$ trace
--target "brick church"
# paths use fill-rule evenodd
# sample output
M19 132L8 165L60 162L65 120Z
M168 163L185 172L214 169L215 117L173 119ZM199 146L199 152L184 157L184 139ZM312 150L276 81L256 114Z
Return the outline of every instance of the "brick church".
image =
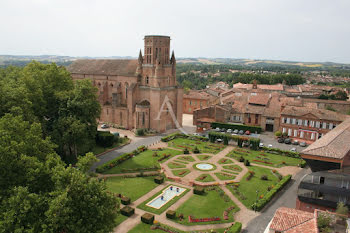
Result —
M93 83L98 89L99 97L99 101L102 107L100 121L113 123L128 129L136 129L140 128L151 129L162 132L182 125L182 109L183 89L178 86L176 80L176 63L174 52L170 55L170 36L155 36L151 35L144 38L144 57L140 49L138 60L96 59L78 60L72 63L67 69L71 72L73 80L86 79L91 79ZM174 120L175 118L179 124L177 126Z

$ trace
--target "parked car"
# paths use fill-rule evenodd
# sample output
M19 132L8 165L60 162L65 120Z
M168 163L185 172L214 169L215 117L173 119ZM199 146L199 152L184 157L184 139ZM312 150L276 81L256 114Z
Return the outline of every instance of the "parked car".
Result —
M216 127L214 131L219 132L220 130L221 129L217 127L217 129Z
M278 143L284 143L284 139L281 137L282 138L278 138Z
M264 144L263 143L259 143L259 147L262 148L264 147Z
M289 150L292 152L296 152L296 148L294 147Z
M226 130L227 129L223 128L222 127L221 132L226 132Z
M299 141L297 140L295 140L291 143L294 145L299 145Z
M306 147L308 145L304 142L300 142L299 146L304 147Z
M240 135L243 135L244 133L243 129L242 131L241 129L239 132Z
M103 129L109 128L110 127L106 124L102 124L101 127Z
M220 138L216 139L217 142L220 143L224 140L221 139Z
M250 131L247 130L245 133L246 135L250 135Z
M269 143L268 148L272 148L273 147L271 143L270 145Z
M232 133L232 129L227 129L226 133L227 132L228 133Z
M198 133L193 133L194 136L202 136Z
M287 144L291 144L291 140L292 139L288 138L284 140L284 143Z
M235 134L238 134L239 132L240 131L236 129L232 132Z

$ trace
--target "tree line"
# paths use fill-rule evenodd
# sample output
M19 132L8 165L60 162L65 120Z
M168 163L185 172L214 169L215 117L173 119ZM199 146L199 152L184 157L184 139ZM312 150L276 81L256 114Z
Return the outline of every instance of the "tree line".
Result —
M15 67L9 67L0 70L0 220L0 232L110 232L115 225L118 203L116 197L106 191L106 183L88 174L89 167L97 160L92 153L87 153L95 142L97 124L96 120L100 113L100 106L97 100L97 90L89 80L73 82L69 73L66 69L55 64L44 64L33 62L23 68ZM75 162L75 166L71 166L71 162Z

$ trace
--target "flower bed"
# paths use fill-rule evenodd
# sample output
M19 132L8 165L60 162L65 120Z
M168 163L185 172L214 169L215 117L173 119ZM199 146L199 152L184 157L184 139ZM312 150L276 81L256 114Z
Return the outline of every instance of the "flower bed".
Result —
M272 166L273 163L261 160L253 160L253 161L267 164L271 164Z
M191 216L190 217L189 215L188 220L191 223L204 222L219 221L222 219L218 217L204 218L200 218L196 219Z
M228 220L229 219L228 214L236 207L232 206L230 207L224 211L223 216L224 216L224 220Z

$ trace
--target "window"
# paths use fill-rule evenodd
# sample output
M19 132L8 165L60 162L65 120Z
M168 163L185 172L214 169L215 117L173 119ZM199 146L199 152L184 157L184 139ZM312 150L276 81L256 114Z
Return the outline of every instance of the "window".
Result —
M325 123L324 121L323 124L322 128L325 129L326 129L327 125L326 121Z
M190 99L190 105L192 105L192 101Z
M330 123L329 125L329 129L333 129L333 123Z
M291 136L292 134L292 129L288 129L288 136Z
M286 123L289 124L290 124L290 120L292 119L288 118L287 119Z
M320 122L317 121L316 124L316 128L320 128Z
M145 113L143 111L142 116L142 124L144 127L145 123Z
M285 123L285 119L286 118L282 117L282 123Z
M107 107L106 113L108 116L109 112L108 108Z
M286 132L286 128L283 128L282 131L282 133L285 133Z
M296 119L294 117L292 120L292 124L296 124Z
M297 137L298 135L298 131L296 130L294 130L294 137Z
M247 116L248 118L248 123L251 123L251 118L249 112Z
M311 133L311 140L314 140L315 138L315 133Z
M302 124L302 119L298 119L298 125L301 126Z
M255 124L258 124L258 115L255 115Z
M304 138L304 131L301 131L300 134L300 138Z
M149 84L149 78L150 77L146 76L146 84Z
M304 122L304 126L308 126L308 120L305 120Z
M314 127L314 123L316 123L314 121L310 121L309 124L310 127Z

